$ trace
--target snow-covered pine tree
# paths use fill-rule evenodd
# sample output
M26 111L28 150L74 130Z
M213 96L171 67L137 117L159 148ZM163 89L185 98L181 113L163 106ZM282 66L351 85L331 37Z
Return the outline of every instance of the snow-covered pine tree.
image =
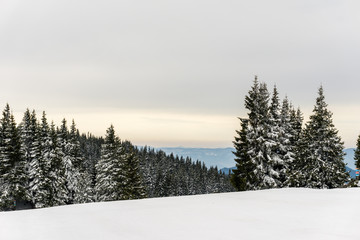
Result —
M76 171L73 170L75 169L73 161L75 161L71 155L72 147L72 145L69 140L70 136L69 129L68 131L67 123L66 119L63 119L61 123L62 123L59 130L58 131L59 141L63 155L62 157L63 165L65 170L66 186L68 193L68 200L67 204L73 204L74 202L75 196L75 192L77 192L79 183L79 181L78 183L79 177Z
M303 116L301 111L298 107L296 111L290 103L290 123L292 131L292 135L290 140L292 145L296 145L299 140L301 136L302 130L303 120Z
M76 185L74 185L74 203L84 203L93 201L93 192L91 186L91 182L90 175L85 171L84 158L82 154L77 127L73 119L71 124L70 131L68 136L67 153L68 161L71 162L73 167L72 172L73 178L75 179Z
M8 104L7 104L3 112L3 118L0 120L1 126L0 161L0 204L2 209L16 209L16 201L26 201L30 200L30 195L28 191L28 185L27 187L28 180L26 172L26 160L22 151L21 144L20 135L13 115Z
M236 167L231 175L231 182L237 191L244 191L249 190L253 188L253 184L258 181L254 179L255 175L254 173L255 167L254 163L250 158L248 154L249 144L247 140L248 120L243 118L239 118L241 127L241 129L236 131L237 135L233 142L235 149L233 153L235 156Z
M281 187L283 183L283 173L285 172L285 168L284 155L286 154L283 143L284 134L285 130L282 124L280 104L279 96L276 86L274 86L273 93L270 106L268 123L269 127L267 133L267 139L268 145L267 143L269 159L268 166L269 170L268 173L271 178L275 181L275 185L272 187Z
M51 165L50 177L52 185L52 205L55 206L64 205L68 202L69 194L66 184L67 180L65 174L65 168L63 160L64 153L63 153L61 148L60 139L56 130L54 123L52 122L50 126L50 132L49 134L51 141L49 160Z
M144 184L143 184L139 169L139 159L135 152L134 147L129 143L127 144L126 145L126 159L125 163L126 181L124 192L125 197L123 198L130 199L138 199L145 198L146 196L146 190Z
M37 135L39 143L39 152L38 157L33 158L30 164L30 168L29 175L31 180L30 183L30 187L32 198L33 203L36 208L48 207L52 206L52 196L53 192L52 185L52 180L50 176L51 167L50 156L51 156L50 151L51 140L49 136L49 127L47 121L45 111L43 113L40 125L38 126Z
M280 173L282 185L283 186L287 184L289 173L290 175L290 169L295 156L295 150L296 142L294 142L294 143L290 140L294 138L293 135L296 134L291 123L290 110L290 105L287 97L285 97L282 103L280 118L281 120L282 131L281 132L279 140L281 148L280 149L280 155L284 162L282 170Z
M97 164L96 167L97 172L95 189L97 201L104 201L121 200L126 199L124 192L124 187L126 183L126 173L124 168L125 166L124 152L121 146L120 140L115 134L115 130L112 124L106 131L105 142L102 146L101 154L101 158Z
M34 109L31 114L28 108L24 114L23 119L19 127L21 136L22 150L26 159L28 180L28 186L32 204L36 207L40 207L49 206L48 201L49 193L45 184L46 180L44 165L42 161L39 130L39 125L37 121L36 114Z
M71 160L75 169L83 169L84 165L84 163L83 165L84 159L81 152L81 148L78 133L78 129L77 131L76 125L74 120L72 120L72 125L71 123L68 141L68 152L71 157Z
M335 188L343 186L349 179L349 175L345 170L345 164L343 160L344 153L343 152L344 146L332 121L332 114L327 108L322 86L318 90L318 95L314 109L309 121L306 125L299 142L299 147L296 155L295 168L292 178L292 186L298 187L321 188Z
M36 114L34 110L32 114L29 109L26 109L22 121L19 126L20 137L21 139L22 150L24 154L27 164L26 168L28 173L29 168L29 164L34 160L32 159L39 157L40 153L38 134L38 126L36 118Z
M254 84L245 99L245 107L249 110L248 117L248 127L247 138L249 145L249 149L248 153L251 160L255 166L254 174L257 182L253 183L250 189L264 189L277 187L277 182L274 178L276 172L274 171L270 156L272 143L268 140L269 124L269 94L265 83L259 83L255 76Z

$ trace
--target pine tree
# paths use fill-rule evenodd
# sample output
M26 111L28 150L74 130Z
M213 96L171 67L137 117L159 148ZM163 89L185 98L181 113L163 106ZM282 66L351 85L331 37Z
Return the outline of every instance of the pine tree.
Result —
M282 103L281 114L280 116L282 129L279 140L281 146L279 150L280 151L281 159L283 159L283 167L280 173L282 185L282 187L287 185L287 180L288 182L291 166L294 160L296 148L296 142L292 142L292 139L294 139L294 135L297 134L295 129L293 127L291 120L291 114L290 105L286 96Z
M313 112L308 123L306 125L301 137L296 158L295 167L296 169L292 178L292 186L300 187L319 188L335 188L343 186L349 179L349 175L345 170L345 164L343 160L344 153L343 152L344 147L340 137L338 135L338 131L335 127L332 121L332 114L327 108L322 86L320 87Z
M75 197L77 191L78 193L79 180L79 176L74 165L74 159L72 155L73 147L73 146L70 142L70 135L69 131L67 127L67 123L66 119L63 119L59 131L58 129L59 142L61 147L62 153L62 160L65 171L66 185L66 186L68 194L67 200L68 198L67 204L73 204L75 201Z
M76 125L74 120L72 120L72 125L71 123L70 131L68 137L68 153L71 157L71 160L75 169L83 170L84 166L84 159L82 155L81 149L78 132Z
M269 127L267 135L267 140L269 149L269 153L270 158L268 164L270 169L269 176L273 179L275 183L273 187L281 187L283 183L283 175L285 171L286 165L285 167L284 155L286 154L283 140L284 140L284 133L285 131L281 116L280 102L276 86L274 86L273 95L271 101L269 113Z
M112 124L107 130L105 140L105 144L103 144L101 154L101 158L96 166L97 173L96 180L95 190L97 197L97 201L109 201L126 199L126 196L124 192L126 181L126 174L124 168L125 161L124 156L124 152L119 138L115 134L115 130Z
M64 205L69 202L69 193L66 185L67 179L65 173L65 168L63 160L64 154L62 151L61 146L60 139L56 130L54 123L52 121L50 128L49 136L51 140L49 160L51 166L50 177L52 185L51 190L52 188L52 197L51 201L53 206Z
M256 76L255 78L254 84L245 99L245 107L249 110L248 117L249 117L248 122L247 140L249 144L249 149L248 153L251 160L255 166L254 174L257 182L251 183L250 189L263 189L272 188L277 186L276 173L273 168L273 162L271 162L271 147L273 144L268 137L270 125L269 122L269 94L265 83L258 83Z
M8 103L3 112L3 116L1 120L1 134L0 157L0 195L0 204L2 209L15 209L16 205L16 201L25 201L30 200L30 196L27 185L28 181L26 171L26 160L22 152L20 135L13 116L11 112Z
M296 111L290 104L290 117L291 133L291 137L290 139L291 145L295 146L299 140L302 132L303 118L301 111L299 107Z
M125 169L126 177L126 182L125 186L124 193L126 199L138 199L145 198L146 196L146 192L144 184L143 186L142 178L139 171L139 159L135 152L134 147L129 143L127 144L126 153Z
M79 138L79 132L76 127L74 119L70 128L70 132L68 136L67 153L68 161L72 162L72 172L73 180L76 184L73 185L74 194L73 199L74 203L81 203L92 202L93 198L93 193L91 187L91 182L90 177L86 171L85 172L84 158L82 154L81 149Z
M241 123L241 130L236 132L238 136L235 137L235 141L233 142L235 149L233 153L235 156L236 165L236 169L233 170L233 174L231 174L231 182L237 191L244 191L252 189L252 184L256 182L255 178L254 169L255 171L255 166L253 162L248 154L249 144L247 140L248 121L247 119L239 118Z
M39 144L40 153L37 157L32 160L30 167L31 171L29 173L31 179L30 186L33 202L36 208L48 207L52 206L52 196L53 192L52 185L52 180L50 176L51 172L51 150L50 148L51 144L51 140L49 136L49 127L47 121L45 112L43 112L40 125L38 129L38 134L40 145Z
M46 192L46 186L43 186L46 180L45 171L42 160L41 151L39 130L39 126L36 117L35 111L30 112L28 108L24 114L23 120L19 128L20 128L22 148L27 165L26 170L28 177L28 184L29 192L31 197L31 201L35 207L41 207L46 206L48 201L46 198L47 194L41 195L42 191Z

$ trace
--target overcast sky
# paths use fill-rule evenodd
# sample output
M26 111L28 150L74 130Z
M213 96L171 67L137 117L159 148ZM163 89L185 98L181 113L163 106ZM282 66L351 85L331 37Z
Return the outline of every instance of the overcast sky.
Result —
M231 147L235 130L239 128L238 116L245 116L244 99L256 74L271 88L275 83L283 98L286 94L294 105L302 107L306 120L311 113L320 83L324 86L326 100L333 114L334 122L347 147L353 147L360 130L360 1L308 0L295 1L265 0L218 0L145 1L73 0L54 1L50 0L0 0L0 107L9 102L19 122L26 108L36 109L40 116L42 109L47 112L49 120L54 120L58 125L64 116L70 121L74 118L81 132L91 132L100 137L112 122L119 136L140 145L202 147Z

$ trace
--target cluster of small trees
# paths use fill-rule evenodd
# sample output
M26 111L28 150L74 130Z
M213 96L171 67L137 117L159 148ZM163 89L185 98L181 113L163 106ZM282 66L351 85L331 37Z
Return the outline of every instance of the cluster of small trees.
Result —
M185 195L229 191L233 190L228 177L218 172L217 168L207 168L199 162L193 163L190 158L184 159L174 155L167 156L163 151L156 151L147 147L139 149L135 147L128 141L122 141L117 137L113 125L107 129L105 138L84 134L80 135L73 120L69 130L66 120L63 120L60 127L56 127L53 123L48 123L45 112L39 122L34 111L26 110L21 122L18 126L7 103L0 121L0 210L7 210L16 209L19 204L27 204L32 207L39 208L69 204L104 201Z
M322 87L319 88L318 95L314 109L309 121L302 129L303 118L300 109L295 110L286 97L280 104L277 88L274 88L271 98L265 83L259 83L256 76L254 83L245 100L245 106L248 111L248 118L240 118L241 128L238 132L234 142L236 167L231 177L231 181L235 188L241 191L274 188L289 187L334 188L343 186L349 179L349 175L346 171L343 159L343 152L344 146L332 121L332 113L328 110L325 101Z

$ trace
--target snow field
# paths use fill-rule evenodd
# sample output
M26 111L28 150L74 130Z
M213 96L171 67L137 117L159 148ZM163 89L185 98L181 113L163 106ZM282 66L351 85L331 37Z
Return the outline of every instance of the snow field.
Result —
M281 189L178 197L160 198L74 205L32 210L5 212L0 212L0 240L21 240L25 239L36 240L116 240L121 239L125 240L140 239L152 240L169 239L242 239L246 240L259 239L269 240L274 239L322 239L326 240L339 239L360 239L358 231L359 225L357 221L360 211L357 206L360 201L360 188L346 189L320 190L308 189Z

